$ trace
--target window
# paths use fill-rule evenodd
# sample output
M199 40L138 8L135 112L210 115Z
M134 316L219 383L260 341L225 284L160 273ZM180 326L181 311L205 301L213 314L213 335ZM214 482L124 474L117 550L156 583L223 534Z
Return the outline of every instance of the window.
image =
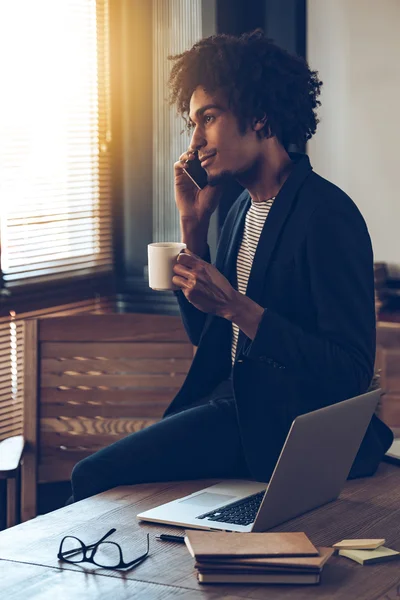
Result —
M1 267L3 286L10 288L34 281L39 282L112 270L110 153L111 137L108 45L108 0L18 0L8 1L0 0L0 76L2 83L0 98L0 183Z
M2 86L0 97L0 292L0 439L22 433L23 395L23 319L38 316L111 311L111 301L104 295L104 283L99 283L96 298L86 290L80 301L71 299L71 285L108 274L112 277L113 259L111 208L111 114L109 58L109 0L0 0L0 75ZM44 302L43 288L48 293Z

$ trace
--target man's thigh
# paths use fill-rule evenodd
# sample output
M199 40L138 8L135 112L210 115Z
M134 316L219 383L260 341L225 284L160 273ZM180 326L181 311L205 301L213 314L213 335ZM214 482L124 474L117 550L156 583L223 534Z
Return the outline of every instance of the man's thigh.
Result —
M246 477L248 473L243 454L234 400L214 400L201 406L194 407L172 415L144 429L127 436L78 463L74 469L72 476L72 483L75 501L116 486L159 481L194 479L212 477Z

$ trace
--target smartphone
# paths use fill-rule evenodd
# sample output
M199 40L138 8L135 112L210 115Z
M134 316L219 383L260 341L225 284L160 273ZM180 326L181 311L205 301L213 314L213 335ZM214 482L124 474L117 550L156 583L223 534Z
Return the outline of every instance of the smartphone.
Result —
M204 188L207 184L208 177L206 171L202 167L199 159L196 153L196 157L190 161L188 163L183 169L184 171L190 178L194 183L200 190Z

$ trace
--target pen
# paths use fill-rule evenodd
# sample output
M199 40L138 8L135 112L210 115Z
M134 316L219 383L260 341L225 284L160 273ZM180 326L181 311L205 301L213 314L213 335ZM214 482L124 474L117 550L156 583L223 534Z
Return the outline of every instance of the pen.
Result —
M156 540L157 539L164 541L176 542L180 543L184 543L184 536L178 536L167 534L161 534L160 536L156 536Z

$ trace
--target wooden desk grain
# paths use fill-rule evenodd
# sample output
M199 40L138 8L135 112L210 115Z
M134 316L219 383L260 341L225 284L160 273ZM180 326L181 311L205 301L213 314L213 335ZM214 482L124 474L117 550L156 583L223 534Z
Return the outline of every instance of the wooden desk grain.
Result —
M342 557L334 556L324 569L320 586L198 585L192 559L185 546L157 541L154 537L161 532L184 532L179 528L137 522L136 513L202 488L216 480L198 481L146 484L116 488L92 498L39 517L0 533L0 592L7 591L7 597L14 599L75 598L74 589L85 599L108 597L113 594L115 598L198 598L236 600L240 598L265 599L294 599L305 600L316 598L335 600L394 600L400 598L400 562L395 562L362 566ZM276 531L304 531L316 545L330 545L343 538L353 537L385 537L387 546L400 550L400 467L383 463L375 477L347 482L340 499L275 528ZM118 529L111 538L120 543L127 562L145 547L145 533L150 532L150 555L146 561L134 569L124 573L59 562L56 556L61 538L68 534L75 535L88 543L96 541L111 527Z
M98 600L109 600L113 598L117 600L133 599L138 600L167 600L171 599L184 600L201 600L201 593L175 587L141 582L126 578L117 579L104 576L89 577L84 574L61 569L46 568L34 565L1 560L0 565L0 589L3 597L12 600L86 600L94 598ZM20 584L24 580L24 585Z

